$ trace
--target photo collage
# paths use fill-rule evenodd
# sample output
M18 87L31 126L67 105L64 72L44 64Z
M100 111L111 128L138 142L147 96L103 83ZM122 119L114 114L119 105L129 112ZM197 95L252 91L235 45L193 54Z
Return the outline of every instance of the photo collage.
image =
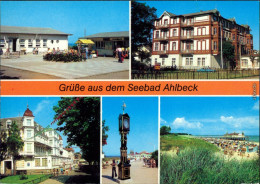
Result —
M0 1L1 16L0 29L0 184L117 184L227 184L260 183L259 166L259 81L260 77L259 26L259 1L147 1L124 0L120 1Z

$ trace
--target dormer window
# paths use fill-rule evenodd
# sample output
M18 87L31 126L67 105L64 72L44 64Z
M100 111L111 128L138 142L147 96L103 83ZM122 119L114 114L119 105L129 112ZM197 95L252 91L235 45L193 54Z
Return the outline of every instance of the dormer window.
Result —
M11 120L7 120L6 124L6 128L9 129L11 126L11 122L12 124Z
M31 126L31 119L27 119L26 125L29 126Z

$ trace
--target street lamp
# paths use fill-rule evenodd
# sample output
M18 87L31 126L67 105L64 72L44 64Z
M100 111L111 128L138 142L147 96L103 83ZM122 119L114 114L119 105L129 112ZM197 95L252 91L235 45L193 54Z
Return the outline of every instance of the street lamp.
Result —
M119 131L121 135L121 139L120 156L120 162L118 165L118 178L122 180L130 179L130 163L127 158L127 134L129 133L130 129L130 118L128 114L124 112L124 110L126 106L125 104L121 107L123 107L123 113L119 115Z

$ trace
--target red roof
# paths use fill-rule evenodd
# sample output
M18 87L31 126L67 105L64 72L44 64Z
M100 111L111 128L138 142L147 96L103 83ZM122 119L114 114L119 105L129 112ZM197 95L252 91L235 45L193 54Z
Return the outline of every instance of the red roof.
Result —
M59 134L59 140L62 140L62 138Z
M23 116L25 116L34 117L32 111L27 107L26 111L25 111Z
M69 151L73 151L74 153L74 149L72 148L65 148L65 150Z

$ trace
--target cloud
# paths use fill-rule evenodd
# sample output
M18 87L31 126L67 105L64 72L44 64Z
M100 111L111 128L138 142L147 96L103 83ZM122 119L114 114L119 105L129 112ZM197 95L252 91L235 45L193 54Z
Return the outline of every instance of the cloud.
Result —
M173 129L178 129L182 128L187 129L201 129L203 126L204 125L199 122L192 122L186 121L184 117L180 118L177 118L173 121L172 125Z
M167 121L162 118L160 118L160 124L167 124Z
M48 108L51 108L49 106L52 102L49 100L43 100L39 103L38 103L36 108L33 112L34 115L36 115L41 112L46 108L50 109Z
M254 110L258 110L259 112L259 101L257 101L254 105L252 109Z
M220 122L221 121L229 125L231 125L235 128L244 128L246 129L251 128L255 128L259 127L259 117L255 116L240 117L236 117L230 116L229 117L221 116L220 118Z

